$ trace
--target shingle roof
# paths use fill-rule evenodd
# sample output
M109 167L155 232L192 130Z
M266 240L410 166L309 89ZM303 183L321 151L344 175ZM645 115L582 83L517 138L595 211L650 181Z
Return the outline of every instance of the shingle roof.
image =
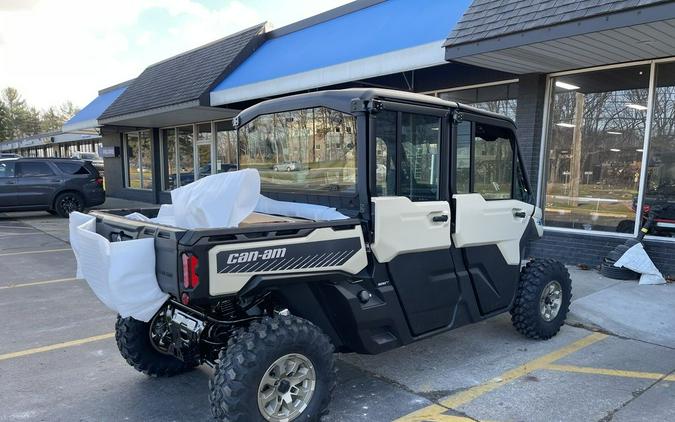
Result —
M665 0L474 0L463 16L448 37L445 46L454 46L510 34L595 16L663 2Z
M199 100L199 105L208 105L210 89L243 60L262 42L265 22L232 35L173 57L150 66L143 71L123 93L105 111L98 119L101 120Z

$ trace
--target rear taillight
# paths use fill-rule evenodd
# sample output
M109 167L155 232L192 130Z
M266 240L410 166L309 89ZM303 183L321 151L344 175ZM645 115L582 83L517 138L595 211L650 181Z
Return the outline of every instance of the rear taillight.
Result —
M98 177L95 179L95 183L98 185L102 186L103 184L103 179L102 177Z
M183 284L184 288L188 289L192 289L196 288L199 284L199 278L196 272L198 265L199 261L197 257L193 255L188 253L182 254L183 274Z

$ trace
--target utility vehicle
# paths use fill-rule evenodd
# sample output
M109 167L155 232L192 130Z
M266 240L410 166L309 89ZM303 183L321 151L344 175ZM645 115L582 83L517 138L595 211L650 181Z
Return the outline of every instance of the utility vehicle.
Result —
M238 132L239 168L259 168L263 194L274 199L334 207L348 218L331 221L315 221L269 217L236 228L189 230L122 218L129 210L114 212L95 211L98 233L113 241L152 237L156 243L156 275L161 289L171 297L149 323L118 317L115 336L122 356L136 369L152 376L170 376L207 363L216 369L210 384L211 411L217 419L236 422L316 420L326 411L335 382L334 351L376 354L509 311L516 329L532 339L547 339L557 334L567 314L571 296L571 281L564 265L550 260L537 260L521 265L528 242L542 235L541 211L531 204L530 188L519 150L513 122L505 117L429 96L377 89L349 89L303 94L261 102L240 113L234 122ZM273 163L293 161L303 164L297 172L274 172ZM151 217L157 210L139 210Z

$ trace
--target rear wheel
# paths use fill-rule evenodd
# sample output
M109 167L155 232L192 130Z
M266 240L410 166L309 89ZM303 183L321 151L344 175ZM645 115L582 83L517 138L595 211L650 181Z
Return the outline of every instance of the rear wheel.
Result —
M122 357L135 369L147 375L155 377L169 377L190 370L200 363L194 359L184 362L167 353L167 335L160 324L153 324L154 320L148 323L129 318L122 318L118 316L115 328L115 338Z
M54 209L59 216L66 218L73 212L80 212L84 210L84 201L81 195L76 192L66 192L57 196L57 197L54 203Z
M316 421L327 408L335 382L333 348L328 337L309 321L293 316L279 316L273 318L267 317L236 333L226 349L221 351L214 377L210 384L210 399L212 413L218 420L232 422L249 422Z
M531 261L522 270L518 289L511 313L513 326L522 334L532 339L546 340L556 335L565 321L571 300L571 279L568 271L561 263L554 260L547 259Z

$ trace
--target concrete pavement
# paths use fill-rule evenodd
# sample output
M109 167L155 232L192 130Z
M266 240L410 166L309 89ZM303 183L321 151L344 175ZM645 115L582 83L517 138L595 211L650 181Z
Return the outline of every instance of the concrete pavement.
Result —
M605 279L593 272L571 269L574 284L573 325L564 326L558 336L547 342L530 341L514 331L507 315L430 338L377 356L339 355L339 381L326 422L370 421L465 421L469 420L566 421L675 421L675 349L660 338L647 342L641 333L620 336L595 332L582 323L583 309L606 298L616 298L611 304L618 309L644 295L643 302L656 290L630 290L636 285ZM207 396L209 367L169 379L151 379L135 371L121 358L112 337L115 315L99 303L84 281L74 279L74 259L66 241L53 233L67 234L67 221L49 216L20 218L0 216L0 308L3 316L0 331L0 397L7 398L0 407L0 421L38 420L51 421L121 421L210 420ZM657 294L664 300L673 295L672 285ZM663 320L672 331L675 318Z

